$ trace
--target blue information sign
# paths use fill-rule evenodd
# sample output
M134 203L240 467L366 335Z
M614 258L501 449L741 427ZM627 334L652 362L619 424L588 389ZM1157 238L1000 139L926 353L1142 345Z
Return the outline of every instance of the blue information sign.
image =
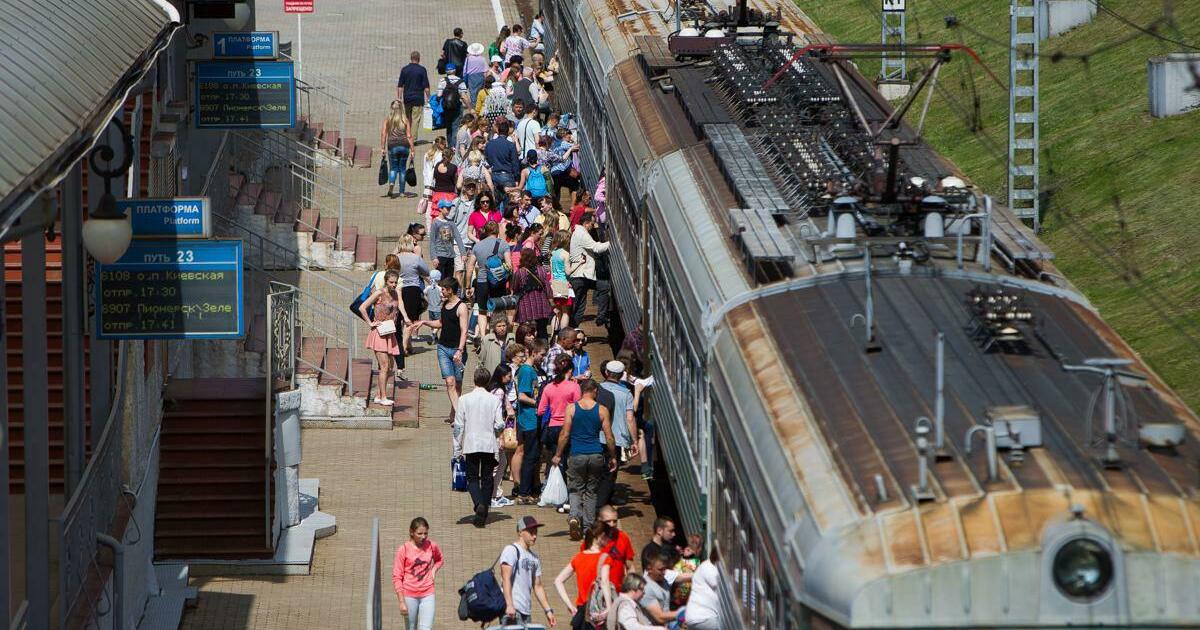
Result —
M196 63L195 109L196 113L195 122L197 128L254 128L291 127L295 125L296 109L296 95L292 61L250 61L246 62L212 61Z
M95 296L97 336L102 339L229 339L244 337L245 329L243 310L243 264L241 240L167 241L133 241L125 255L114 264L96 264Z
M126 199L117 201L118 208L123 211L128 209L134 238L208 238L211 234L209 200L205 197L181 197L164 199Z
M254 31L252 32L218 32L213 34L213 59L278 59L278 33L273 31Z

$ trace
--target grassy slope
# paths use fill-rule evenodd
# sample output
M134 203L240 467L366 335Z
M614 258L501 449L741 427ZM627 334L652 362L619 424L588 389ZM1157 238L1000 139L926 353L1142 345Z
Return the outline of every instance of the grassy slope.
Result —
M1052 193L1043 206L1044 238L1055 251L1059 268L1098 306L1106 318L1196 410L1200 404L1200 314L1200 198L1200 112L1160 120L1149 117L1146 93L1146 59L1174 51L1171 44L1142 36L1083 62L1041 60L1042 191ZM977 67L972 68L986 141L966 127L972 93L966 58L957 58L941 72L942 91L936 93L926 126L927 139L987 191L1002 199L1006 183L1004 157L1007 139L1007 94ZM910 0L907 31L910 42L963 42L975 49L1003 82L1007 83L1008 2L1001 0ZM841 42L875 42L879 40L878 0L795 0L820 27ZM1116 41L1130 34L1130 28L1102 12L1094 22L1042 43L1042 51L1085 52L1100 43ZM1138 24L1149 24L1161 14L1158 0L1108 0L1105 5ZM1176 22L1182 33L1167 33L1175 39L1200 43L1200 2L1176 2ZM944 27L943 12L951 12L978 33ZM1141 279L1123 280L1116 259L1136 269ZM859 65L866 76L876 76L879 64L863 60ZM1154 308L1157 295L1168 304Z

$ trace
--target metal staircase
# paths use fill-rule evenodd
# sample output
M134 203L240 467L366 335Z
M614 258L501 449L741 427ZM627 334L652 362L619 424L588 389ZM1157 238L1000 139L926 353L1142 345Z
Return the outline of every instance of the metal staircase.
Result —
M1008 206L1019 218L1031 221L1035 231L1040 227L1039 176L1039 53L1038 18L1039 6L1043 0L1010 0L1010 20L1008 178Z

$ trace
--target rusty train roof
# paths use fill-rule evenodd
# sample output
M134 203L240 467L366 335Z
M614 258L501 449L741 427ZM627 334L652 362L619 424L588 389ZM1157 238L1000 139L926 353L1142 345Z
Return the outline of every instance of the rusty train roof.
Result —
M817 530L860 528L861 544L854 548L868 570L888 572L1037 546L1040 527L1073 504L1083 505L1090 517L1105 525L1128 547L1200 556L1200 505L1197 501L1200 421L1068 283L1026 281L1025 297L1038 315L1040 338L1027 355L985 351L963 330L971 317L964 300L976 283L1001 282L1016 277L1008 271L951 278L935 272L902 277L884 272L875 281L874 314L883 352L864 354L861 328L850 325L852 317L864 311L865 289L861 268L817 267L796 274L812 283L752 301L725 314L726 329L773 426L776 440L782 445ZM611 101L632 111L622 125L627 136L639 131L641 164L680 150L696 180L714 189L693 200L716 225L724 225L725 204L733 197L702 142L691 131L676 98L657 89L648 76L663 70L638 61L637 53L662 59L652 38L663 39L671 27L654 13L618 22L614 15L649 8L626 0L588 0L580 12L590 11L615 59L609 75ZM1129 390L1132 406L1141 421L1184 422L1189 438L1176 450L1120 449L1125 466L1117 471L1100 466L1086 440L1087 410L1100 378L1063 372L1059 359L1075 362L1094 357L1126 357L1149 378L1147 387ZM1029 405L1041 415L1043 446L1028 449L1019 466L1001 458L998 480L987 480L982 448L966 456L962 441L967 428L983 423L989 406ZM935 329L946 334L946 431L952 457L931 466L934 502L917 504L911 497L919 465L911 427L916 416L933 416ZM1047 248L1004 208L995 214L996 245L1011 254L1022 252L1056 277ZM924 143L904 149L903 160L934 176L959 172ZM890 114L890 106L854 71L851 88L861 98L866 118L878 122ZM784 2L783 29L825 39L792 3ZM757 0L751 6L775 9L775 3ZM880 497L875 476L881 478L887 498ZM619 40L625 53L611 48Z

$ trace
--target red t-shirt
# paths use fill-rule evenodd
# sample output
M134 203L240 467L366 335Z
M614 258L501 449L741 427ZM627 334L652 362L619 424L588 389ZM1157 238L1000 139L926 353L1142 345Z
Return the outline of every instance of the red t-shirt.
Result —
M615 587L620 588L626 569L626 562L634 559L634 549L630 538L626 532L618 531L618 539L610 542L601 550L610 556L610 580ZM584 548L583 543L581 543L581 552Z
M593 584L597 578L598 570L607 559L602 562L603 552L597 553L588 553L582 550L572 558L571 565L574 570L577 582L577 594L575 605L580 607L587 602Z
M579 205L573 207L569 216L569 222L572 230L578 224L582 217L582 216L589 208L583 205Z

